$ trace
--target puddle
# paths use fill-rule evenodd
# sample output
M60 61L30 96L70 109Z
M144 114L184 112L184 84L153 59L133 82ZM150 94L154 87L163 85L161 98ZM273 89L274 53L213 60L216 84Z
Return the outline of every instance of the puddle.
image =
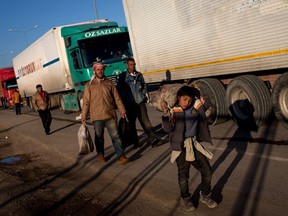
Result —
M23 160L23 158L16 156L12 156L14 157L8 157L0 160L0 164L13 164L21 160Z

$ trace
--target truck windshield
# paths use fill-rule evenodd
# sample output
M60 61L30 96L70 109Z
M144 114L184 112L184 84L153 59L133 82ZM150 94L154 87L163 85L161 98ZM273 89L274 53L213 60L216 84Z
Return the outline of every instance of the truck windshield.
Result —
M123 33L121 34L116 34L107 36L97 37L89 39L81 40L79 41L79 45L81 53L83 60L83 64L85 68L89 68L93 66L93 62L97 61L101 61L104 63L109 64L117 62L122 61L132 55L130 47L130 41L128 33Z
M5 88L7 91L10 87L11 88L17 87L17 83L16 79L11 79L4 81L5 82L5 86L2 84Z

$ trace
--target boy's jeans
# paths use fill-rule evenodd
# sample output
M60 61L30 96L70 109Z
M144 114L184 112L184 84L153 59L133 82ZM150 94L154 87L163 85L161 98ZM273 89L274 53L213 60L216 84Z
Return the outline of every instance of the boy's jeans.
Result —
M189 173L190 165L191 165L201 173L201 179L200 189L202 194L205 195L209 195L211 191L211 186L212 170L207 158L201 153L194 148L195 160L193 161L186 161L186 151L184 148L181 153L177 158L176 161L178 168L178 181L182 198L187 198L191 196L188 183L189 181Z
M104 128L106 127L109 134L112 140L113 145L116 152L117 158L120 158L120 156L124 155L124 149L122 146L122 142L118 132L116 120L114 119L110 119L108 120L99 120L93 121L94 128L95 132L95 142L97 153L100 154L104 155Z

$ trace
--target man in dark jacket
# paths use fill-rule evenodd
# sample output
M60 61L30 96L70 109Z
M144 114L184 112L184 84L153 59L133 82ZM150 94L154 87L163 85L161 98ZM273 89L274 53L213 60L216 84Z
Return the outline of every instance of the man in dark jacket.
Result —
M139 147L139 141L136 128L136 119L138 119L142 127L148 136L149 143L154 147L159 141L154 131L154 129L149 119L147 112L146 103L148 99L148 95L147 88L143 75L135 69L135 61L132 57L127 60L127 71L120 74L117 84L117 88L118 90L126 110L126 114L128 119L131 126L134 143L134 147Z

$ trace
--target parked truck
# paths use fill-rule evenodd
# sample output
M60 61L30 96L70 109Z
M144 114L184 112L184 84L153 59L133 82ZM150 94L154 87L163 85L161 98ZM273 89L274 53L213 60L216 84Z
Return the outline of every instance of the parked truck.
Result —
M72 111L78 111L81 109L79 103L82 98L85 83L90 79L93 73L92 68L93 62L100 61L106 65L105 75L114 79L120 72L126 68L125 60L132 55L127 27L121 27L115 22L110 22L106 19L80 23L56 27L51 29L23 51L13 59L13 65L21 95L27 97L30 102L31 109L34 109L31 102L33 94L36 92L36 85L41 84L50 95L52 108L58 106L66 113Z
M216 1L210 0L202 1L192 0L188 1L182 0L160 1L148 0L144 1L132 0L123 0L123 5L130 37L133 54L138 68L143 74L148 84L163 82L186 82L199 88L208 95L213 104L208 117L210 124L219 124L231 116L240 125L249 125L252 119L257 126L261 126L271 117L272 109L281 122L288 127L288 19L288 2L280 0L224 0Z
M17 84L15 75L13 67L7 67L5 68L1 68L0 71L0 84L1 82L0 89L1 107L6 108L13 108L12 97L13 92L14 94L14 89L17 88Z

